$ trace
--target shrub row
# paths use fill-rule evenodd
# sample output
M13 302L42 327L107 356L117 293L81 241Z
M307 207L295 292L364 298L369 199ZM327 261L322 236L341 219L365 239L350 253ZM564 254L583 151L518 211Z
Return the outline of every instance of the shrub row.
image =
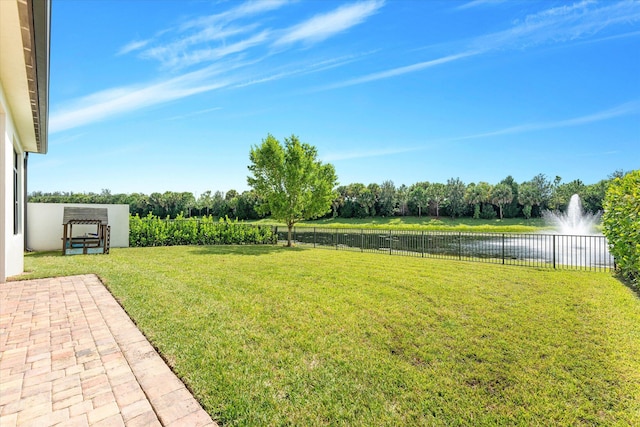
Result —
M615 178L609 186L604 200L603 231L609 242L611 254L614 256L622 275L636 284L640 286L640 170L635 170L622 177Z
M214 220L212 216L200 218L191 218L185 219L181 214L175 220L165 219L150 214L145 217L131 216L129 224L130 229L129 238L131 247L189 245L245 244L272 244L277 242L272 226L250 225L231 220L227 217Z

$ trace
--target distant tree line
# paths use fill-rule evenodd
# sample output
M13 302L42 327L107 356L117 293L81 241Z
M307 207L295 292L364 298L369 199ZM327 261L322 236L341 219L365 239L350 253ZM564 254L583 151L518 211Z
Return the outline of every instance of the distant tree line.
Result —
M331 210L326 217L357 218L399 216L428 216L469 217L486 219L524 217L540 217L545 210L565 210L573 194L580 194L585 211L594 213L602 210L605 196L609 184L613 179L626 175L621 171L616 171L607 178L588 186L578 179L564 184L558 175L552 180L542 174L538 174L528 181L518 183L510 176L495 184L484 182L466 184L457 178L451 178L445 183L418 182L408 186L404 185L396 186L391 180L366 185L358 183L337 186ZM269 216L269 212L257 213L256 208L260 203L259 196L252 190L240 193L235 190L211 192L207 191L196 197L190 192L181 192L114 194L105 189L98 193L84 193L62 192L47 193L36 191L29 194L28 202L108 204L128 204L132 215L146 216L150 213L161 218L205 216L236 218L240 220L252 220Z
M255 207L257 203L257 195L252 191L246 191L240 194L235 190L231 190L226 193L219 191L214 192L208 191L203 193L196 199L192 192L177 192L167 191L163 193L154 192L149 195L141 193L123 194L125 193L112 194L108 189L104 189L99 193L87 193L57 192L49 193L37 191L28 194L28 201L38 203L74 203L97 204L128 204L131 215L146 216L150 213L157 217L166 218L166 217L175 218L179 215L186 217L211 216L219 218L258 219L264 217L257 214Z

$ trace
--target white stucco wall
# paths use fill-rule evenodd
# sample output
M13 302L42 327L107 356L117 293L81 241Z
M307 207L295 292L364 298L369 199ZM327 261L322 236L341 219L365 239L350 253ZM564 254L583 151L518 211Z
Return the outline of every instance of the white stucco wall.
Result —
M23 272L24 262L23 256L24 248L24 239L23 234L24 227L22 215L22 197L24 185L23 156L23 151L17 136L3 89L0 83L0 210L0 283L4 282L6 278ZM13 225L13 175L14 149L20 155L19 170L20 218L20 230L18 234L14 234Z
M110 239L110 247L129 247L129 206L122 204L115 205L111 204L69 204L47 203L28 203L27 210L27 249L35 251L62 250L63 220L64 206L74 207L107 208L109 224L111 228ZM95 232L96 226L84 226L74 225L73 230L73 235L80 235L86 232Z

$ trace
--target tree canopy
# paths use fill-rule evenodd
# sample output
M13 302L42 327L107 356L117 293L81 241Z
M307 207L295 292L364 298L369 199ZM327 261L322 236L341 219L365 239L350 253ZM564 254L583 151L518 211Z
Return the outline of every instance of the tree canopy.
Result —
M288 230L288 246L291 246L291 230L297 222L322 216L329 212L335 197L334 189L337 184L337 178L333 164L324 164L318 160L316 148L299 140L295 135L284 139L284 146L270 133L261 145L252 147L250 154L251 163L248 167L252 175L247 178L248 183L260 198L260 202L255 209L258 213L271 212L272 217L287 224Z
M491 196L491 201L499 207L500 219L503 219L503 206L509 203L513 200L513 195L512 190L510 186L504 183L498 183L492 190Z

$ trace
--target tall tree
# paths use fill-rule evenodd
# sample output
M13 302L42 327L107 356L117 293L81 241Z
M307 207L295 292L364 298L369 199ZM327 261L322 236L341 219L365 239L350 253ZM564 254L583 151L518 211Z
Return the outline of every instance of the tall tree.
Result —
M401 184L397 189L396 193L399 206L399 209L402 216L406 214L407 205L409 198L409 191L408 187L404 184Z
M379 214L379 205L381 189L380 185L376 183L371 183L366 187L371 193L373 197L373 201L374 201L373 205L369 210L370 216L375 216Z
M374 193L369 187L365 187L360 194L358 201L361 206L364 217L369 216L375 216L375 210L376 198Z
M198 210L201 216L203 211L205 216L208 216L211 209L213 205L213 200L210 189L200 195L197 200L195 205Z
M352 183L345 187L338 187L337 191L341 194L344 193L344 200L343 207L341 211L341 216L347 218L365 218L368 214L368 196L364 193L368 191L366 186L361 183Z
M384 216L389 216L393 215L394 211L397 201L396 193L396 189L394 184L392 180L387 180L382 183L380 187L379 206L379 215Z
M151 213L156 216L165 218L164 217L168 216L166 203L164 199L162 194L158 192L150 193L149 199L149 203L151 208Z
M520 209L518 203L518 198L519 186L518 184L510 174L499 183L506 184L511 187L512 195L512 201L505 205L503 210L503 214L505 218L514 218L518 216Z
M332 202L332 214L333 218L338 216L342 216L342 211L345 204L346 199L347 195L347 186L338 186L335 192L334 198Z
M471 184L467 185L467 189L464 193L464 200L468 205L473 207L473 219L477 219L480 218L480 203L482 203L482 199L481 188L473 182Z
M216 191L212 199L211 214L215 217L221 218L229 214L228 207L227 203L224 197L224 193L220 191Z
M487 219L493 218L493 214L494 212L493 207L491 204L491 193L493 186L487 182L482 181L477 184L479 196L481 201L482 210L479 217Z
M253 191L245 191L237 197L236 216L241 220L252 220L257 219L261 216L255 211L255 207L259 204L257 194Z
M149 202L149 198L146 194L134 193L129 195L125 203L129 204L129 212L133 215L146 216L151 210L151 206Z
M451 178L447 181L446 188L446 201L451 217L462 216L465 211L465 203L464 198L466 186L459 178Z
M442 205L446 199L446 191L447 189L445 185L441 183L432 183L428 188L428 196L431 201L435 207L436 211L436 217L439 218L439 210Z
M225 195L224 197L226 201L230 201L234 198L238 197L239 195L239 193L234 189L230 189Z
M553 184L550 182L544 174L538 174L532 178L531 183L534 189L536 199L539 200L540 211L549 207L549 203L551 198L553 187L559 185L561 178L557 175Z
M522 212L526 219L530 219L532 212L532 207L539 204L540 200L537 198L537 194L536 190L534 186L531 182L523 182L519 187L518 202L523 205Z
M260 146L253 146L250 152L251 163L248 167L252 174L247 179L248 183L262 200L255 210L259 213L270 211L274 219L285 222L288 228L288 246L292 246L291 236L293 225L302 220L316 218L325 214L331 209L332 200L335 196L334 189L337 184L337 178L333 165L323 163L317 159L317 151L315 147L302 142L294 135L284 140L284 146L274 137L270 133Z
M492 194L492 203L496 204L499 208L500 219L503 220L503 210L504 206L510 203L513 199L513 195L511 187L507 184L503 183L499 183L493 187Z
M585 210L594 214L598 212L603 210L603 203L610 180L602 180L597 183L593 184L587 186L584 192L583 202L583 206Z
M415 206L418 207L418 216L421 217L422 211L423 208L428 207L429 199L429 195L428 191L429 183L427 182L420 182L413 185L409 191L409 195L410 199Z

